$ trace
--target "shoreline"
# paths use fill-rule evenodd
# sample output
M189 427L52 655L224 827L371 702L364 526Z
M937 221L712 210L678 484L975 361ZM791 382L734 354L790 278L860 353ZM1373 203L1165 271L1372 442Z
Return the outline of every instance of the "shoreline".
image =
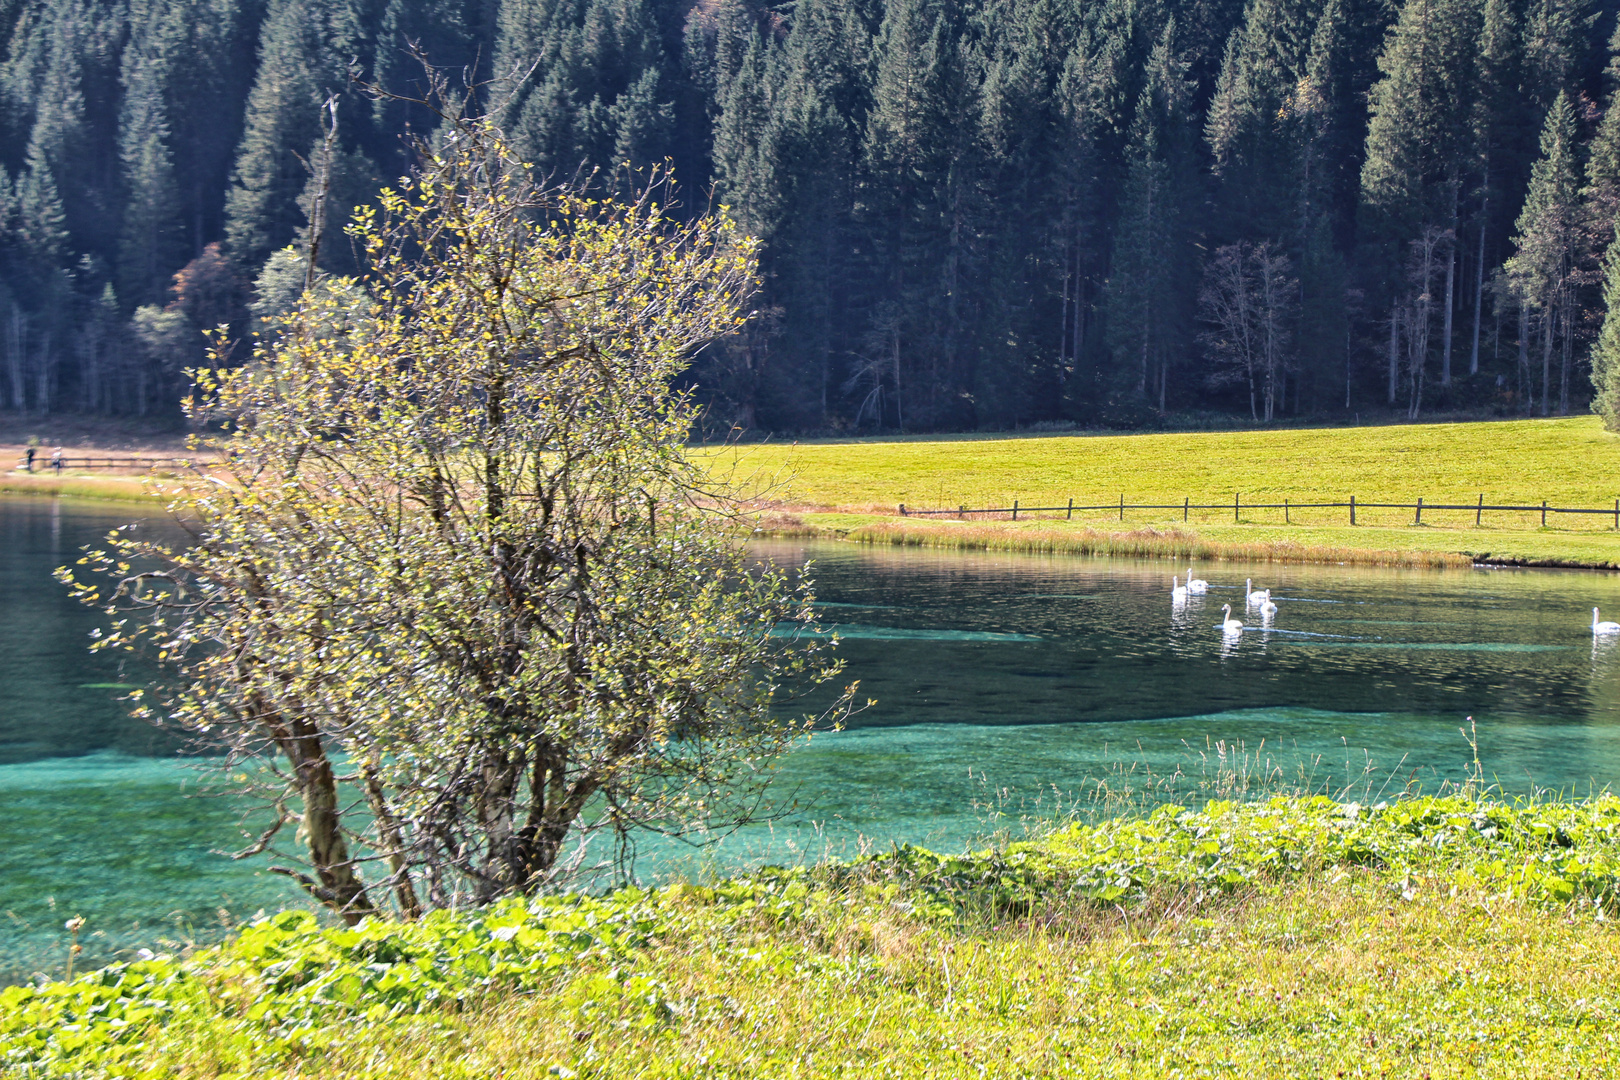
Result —
M1028 554L1294 564L1339 565L1425 569L1505 568L1620 572L1620 553L1612 560L1560 556L1553 552L1530 550L1521 554L1436 548L1412 549L1269 538L1239 539L1208 536L1193 528L1147 526L1111 531L1090 526L1068 529L1031 527L1011 528L1009 523L940 523L920 526L869 514L843 514L831 510L762 515L751 535L762 538L821 540L885 546ZM147 486L146 477L11 475L0 476L0 496L55 497L162 506L166 495ZM1535 549L1534 535L1517 534L1513 539Z
M1188 527L1181 524L1145 524L1122 530L1040 518L1018 523L1003 521L920 521L869 512L851 512L823 507L785 507L759 513L752 535L763 538L823 540L885 546L1031 554L1434 569L1493 568L1620 571L1620 537L1591 532L1420 529L1296 527L1289 531L1258 524ZM167 495L153 486L154 476L0 473L0 496L57 497L162 506ZM1614 554L1605 559L1591 549L1613 544ZM1452 538L1486 541L1476 546L1442 541Z
M867 514L845 514L830 510L761 514L753 535L763 538L817 540L946 550L1137 558L1436 569L1497 568L1620 571L1620 549L1613 560L1561 556L1555 552L1531 550L1523 553L1369 546L1338 543L1312 543L1256 535L1254 539L1215 538L1182 526L1140 526L1122 531L1085 526L1063 529L1038 521L1020 529L1009 523L934 523L923 525ZM1536 549L1535 535L1512 534L1511 541ZM1224 532L1252 528L1259 535L1265 527L1228 526Z

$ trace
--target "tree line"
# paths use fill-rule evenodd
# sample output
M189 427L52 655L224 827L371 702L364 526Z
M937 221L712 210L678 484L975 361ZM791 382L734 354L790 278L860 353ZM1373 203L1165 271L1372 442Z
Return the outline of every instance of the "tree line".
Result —
M672 162L679 208L693 215L724 204L761 243L762 292L745 330L702 350L691 373L709 428L810 432L1151 424L1202 413L1266 420L1393 411L1412 418L1443 409L1547 416L1620 403L1620 326L1604 323L1609 301L1619 300L1620 41L1613 0L800 0L771 6L745 0L14 0L10 0L0 17L0 407L36 411L176 413L185 369L204 360L207 332L222 325L245 361L255 332L292 307L306 283L311 231L321 234L318 274L339 283L360 265L338 225L411 165L413 139L433 129L434 115L409 101L421 76L411 46L459 77L538 174L624 192L637 171Z

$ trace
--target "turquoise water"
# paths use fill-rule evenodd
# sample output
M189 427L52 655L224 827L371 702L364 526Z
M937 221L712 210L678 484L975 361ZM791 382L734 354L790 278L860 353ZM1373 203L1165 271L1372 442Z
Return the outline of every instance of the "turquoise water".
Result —
M1620 643L1594 642L1588 630L1593 604L1620 618L1620 577L1595 573L1487 570L1439 572L1202 564L1209 596L1173 607L1166 563L767 543L759 554L794 566L813 556L820 604L863 697L876 698L844 732L819 735L783 761L778 782L781 815L703 851L643 846L646 874L717 872L754 862L847 855L900 840L950 848L1076 809L1096 809L1098 779L1143 798L1199 797L1234 778L1368 795L1463 778L1472 754L1458 728L1474 715L1484 770L1517 791L1539 785L1583 792L1620 776ZM285 879L216 853L242 845L241 808L227 798L202 796L207 764L182 760L160 736L125 717L117 693L148 674L83 651L97 616L76 606L48 573L135 512L99 504L17 498L0 500L0 599L11 659L0 671L0 981L62 968L67 943L61 922L74 913L89 918L89 962L160 941L208 940L253 911L299 903ZM1215 627L1223 602L1242 608L1244 577L1271 588L1280 610L1272 624L1224 637Z

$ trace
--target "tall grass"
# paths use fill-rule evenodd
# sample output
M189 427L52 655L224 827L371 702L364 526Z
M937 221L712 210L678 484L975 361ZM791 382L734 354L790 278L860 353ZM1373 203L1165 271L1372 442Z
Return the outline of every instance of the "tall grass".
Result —
M146 484L142 477L120 476L58 476L20 473L0 474L0 494L53 495L93 499L138 502L157 502L165 497L162 492Z
M993 524L943 523L920 527L897 522L880 522L852 528L842 538L859 543L1039 554L1061 554L1288 563L1353 563L1362 565L1429 568L1468 567L1474 560L1456 552L1376 550L1334 545L1312 545L1283 540L1236 542L1209 539L1191 531L1170 527L1143 527L1122 532L1086 528L1074 531L1023 529L1015 530Z

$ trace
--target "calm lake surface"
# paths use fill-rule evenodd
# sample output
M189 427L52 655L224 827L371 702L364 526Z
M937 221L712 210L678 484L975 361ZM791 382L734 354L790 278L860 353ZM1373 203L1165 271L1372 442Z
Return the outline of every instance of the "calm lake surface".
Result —
M965 554L770 541L758 553L787 565L812 560L819 599L862 698L877 699L844 732L817 736L781 767L784 816L703 851L647 850L648 872L699 874L758 862L810 859L906 840L948 849L1073 810L1098 808L1097 781L1144 798L1204 799L1235 772L1251 782L1376 797L1414 783L1430 791L1464 776L1473 753L1458 729L1475 716L1483 770L1511 790L1550 787L1583 793L1620 775L1620 642L1593 644L1590 607L1620 619L1620 576L1577 572L1488 570L1434 572L1202 563L1209 596L1173 607L1165 562ZM284 879L215 853L241 844L240 806L196 794L203 773L160 736L125 716L118 690L150 675L84 649L99 617L73 603L49 573L145 510L112 504L0 497L0 593L8 658L0 671L0 982L61 969L67 946L61 923L75 913L90 919L89 962L144 944L216 937L230 920L301 901ZM1244 578L1271 587L1280 610L1268 629L1251 626L1233 640L1214 629L1224 602L1242 612ZM169 534L167 522L143 518L141 527Z

